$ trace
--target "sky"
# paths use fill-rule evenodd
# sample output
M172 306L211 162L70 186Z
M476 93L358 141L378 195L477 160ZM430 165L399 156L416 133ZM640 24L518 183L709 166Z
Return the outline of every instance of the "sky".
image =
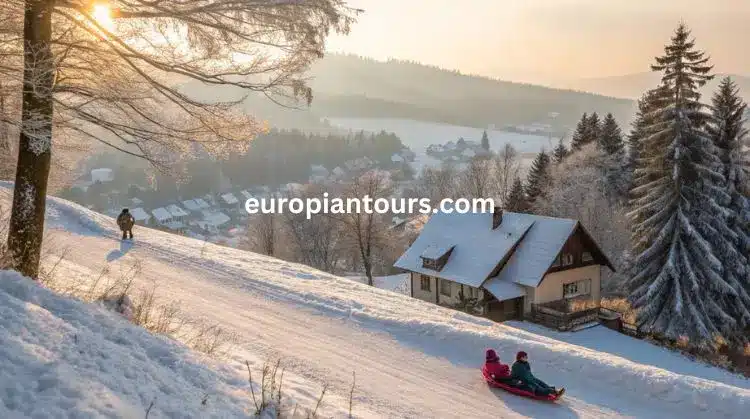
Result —
M516 81L550 84L579 79L617 76L648 71L654 56L660 54L676 26L682 21L688 24L697 40L697 46L709 53L717 72L750 75L750 0L348 0L348 4L364 10L348 36L336 36L329 39L328 51L352 53L378 59L399 58Z

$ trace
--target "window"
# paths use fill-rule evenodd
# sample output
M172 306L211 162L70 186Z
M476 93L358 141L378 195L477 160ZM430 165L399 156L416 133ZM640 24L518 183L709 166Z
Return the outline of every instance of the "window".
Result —
M572 283L564 284L563 287L563 298L567 299L590 294L591 290L591 279L584 279Z
M593 257L593 256L590 252L586 251L582 253L582 262L589 262L594 260Z
M568 253L561 253L555 260L552 264L551 267L555 268L557 267L561 267L570 266L574 264L574 258L572 254Z
M446 280L441 279L440 282L440 293L445 296L451 296L451 282Z
M434 259L423 258L423 268L434 270L439 270L439 268L438 261Z
M420 289L423 291L427 291L427 292L431 291L431 284L430 277L426 275L420 275Z

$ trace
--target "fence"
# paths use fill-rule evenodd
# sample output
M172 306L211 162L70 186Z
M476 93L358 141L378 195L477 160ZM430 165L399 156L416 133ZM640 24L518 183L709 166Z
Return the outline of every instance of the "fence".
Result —
M599 320L599 308L597 307L587 309L568 313L557 310L541 305L532 305L531 316L532 321L548 327L557 329L561 331L567 331L579 326Z

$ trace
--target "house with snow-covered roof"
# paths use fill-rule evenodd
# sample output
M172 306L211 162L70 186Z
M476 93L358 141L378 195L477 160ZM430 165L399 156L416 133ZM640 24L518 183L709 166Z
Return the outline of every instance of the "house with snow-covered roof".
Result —
M143 225L147 225L151 217L143 208L139 207L130 210L131 215L134 217L136 224Z
M225 193L220 196L221 200L220 205L225 208L235 208L239 207L239 201L236 196L232 193L230 192L226 192L228 193Z
M412 297L447 306L463 306L470 301L476 312L497 321L525 318L539 307L555 306L572 301L598 306L600 298L602 268L614 269L608 258L578 221L510 212L497 208L491 213L437 213L431 216L414 242L398 260L394 266L410 273Z
M189 214L182 208L175 204L171 204L166 207L166 208L169 212L171 215L173 220L179 222L184 221Z

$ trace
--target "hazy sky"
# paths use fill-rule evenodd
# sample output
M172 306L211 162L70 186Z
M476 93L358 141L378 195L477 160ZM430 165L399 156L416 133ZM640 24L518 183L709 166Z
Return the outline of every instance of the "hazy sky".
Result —
M410 59L473 73L486 74L519 81L550 83L579 78L612 76L647 71L654 55L661 53L676 25L683 19L692 29L699 47L709 52L718 72L750 75L750 0L349 0L349 4L365 10L349 36L330 39L329 50L349 52L381 59L392 58Z

